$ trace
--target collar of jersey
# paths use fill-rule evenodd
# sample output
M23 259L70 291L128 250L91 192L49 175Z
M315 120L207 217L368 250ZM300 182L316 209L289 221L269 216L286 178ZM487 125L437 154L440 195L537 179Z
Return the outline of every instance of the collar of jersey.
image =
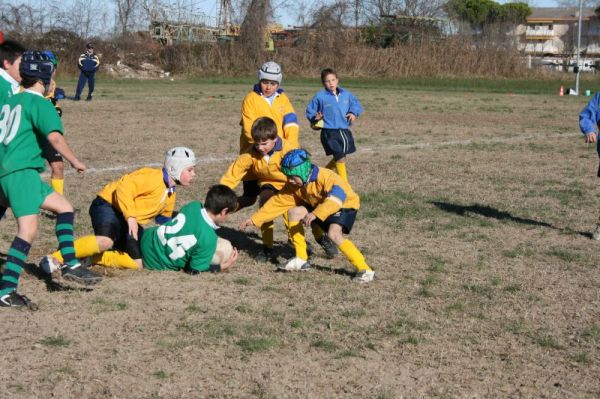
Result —
M39 96L43 98L44 98L43 94L40 93L29 89L25 89L24 92L25 92L35 95Z
M169 186L169 176L165 168L162 168L163 178L163 180L168 190L169 194L173 194L175 191L175 187L177 186Z
M308 180L306 184L310 183L317 180L317 177L319 172L319 168L317 165L313 164L312 163L312 168L311 173Z
M209 216L205 208L202 207L200 212L203 218L209 226L215 230L216 230L220 227L214 223L214 222Z

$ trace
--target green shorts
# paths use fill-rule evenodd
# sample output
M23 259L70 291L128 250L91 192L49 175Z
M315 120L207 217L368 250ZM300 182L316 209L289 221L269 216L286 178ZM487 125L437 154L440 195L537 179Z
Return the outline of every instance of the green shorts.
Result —
M16 218L29 215L39 214L40 208L47 196L54 192L52 188L42 180L36 169L24 169L9 174L0 178L0 189L2 193L7 200L12 211Z

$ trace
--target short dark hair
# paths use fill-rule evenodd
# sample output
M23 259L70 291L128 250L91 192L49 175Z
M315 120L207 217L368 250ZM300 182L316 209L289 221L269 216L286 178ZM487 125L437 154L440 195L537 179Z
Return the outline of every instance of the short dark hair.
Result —
M12 40L5 40L0 46L0 68L4 69L4 62L5 60L12 64L14 63L17 58L21 56L27 50L24 46L17 42Z
M21 86L26 89L27 89L35 85L38 81L43 83L41 79L35 77L27 76L21 76Z
M321 71L321 82L324 82L326 77L331 74L335 75L337 79L337 73L334 69L330 68L326 68Z
M254 141L256 142L275 139L277 136L277 127L275 123L271 118L267 117L260 117L255 120L252 125L251 130L251 135Z
M228 213L235 211L237 207L237 197L234 191L230 188L222 184L212 185L207 194L204 205L206 210L214 214L220 213L223 209L227 209Z

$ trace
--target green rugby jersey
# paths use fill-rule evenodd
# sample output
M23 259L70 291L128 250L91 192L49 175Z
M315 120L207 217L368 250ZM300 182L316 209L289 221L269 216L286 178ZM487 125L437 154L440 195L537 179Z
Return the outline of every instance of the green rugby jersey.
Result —
M28 90L10 97L0 108L0 178L17 170L28 169L35 169L41 172L45 170L45 161L41 155L41 144L46 140L48 135L55 131L63 134L63 126L60 118L53 105L40 94L32 91Z
M217 245L217 236L215 231L218 227L208 216L201 203L197 201L192 201L182 207L177 216L167 223L161 226L156 226L144 231L141 240L141 251L145 268L156 270L175 270L186 269L200 272L208 270Z

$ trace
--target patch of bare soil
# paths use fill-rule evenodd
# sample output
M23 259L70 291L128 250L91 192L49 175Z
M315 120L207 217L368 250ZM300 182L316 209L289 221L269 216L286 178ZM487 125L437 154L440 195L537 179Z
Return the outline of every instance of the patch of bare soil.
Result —
M455 398L595 398L600 396L600 257L597 243L589 238L598 216L597 155L577 134L577 115L586 99L488 94L425 93L382 90L354 90L367 110L354 129L358 152L348 157L349 180L361 197L361 207L351 237L378 274L373 284L361 286L350 283L351 267L342 256L329 261L311 237L314 270L304 273L283 273L253 259L261 245L257 229L242 234L236 228L253 210L233 214L219 233L241 249L241 257L229 273L192 276L182 273L99 269L105 279L91 290L69 289L56 291L37 272L35 263L56 245L53 222L44 218L19 290L40 304L37 312L1 309L0 317L5 328L0 383L4 397L169 398L223 397L244 398ZM160 163L165 149L179 144L193 147L200 159L197 180L190 189L178 188L178 205L203 197L237 154L240 103L249 86L160 81L98 81L98 95L93 102L63 102L66 139L93 170L83 176L67 175L66 195L81 212L77 216L76 236L92 233L87 207L104 184L141 165ZM301 141L321 166L327 163L316 132L301 120ZM313 91L303 87L286 87L299 116ZM281 221L276 221L276 251L281 259L292 255ZM9 215L3 222L1 251L5 254L15 232L15 220Z

